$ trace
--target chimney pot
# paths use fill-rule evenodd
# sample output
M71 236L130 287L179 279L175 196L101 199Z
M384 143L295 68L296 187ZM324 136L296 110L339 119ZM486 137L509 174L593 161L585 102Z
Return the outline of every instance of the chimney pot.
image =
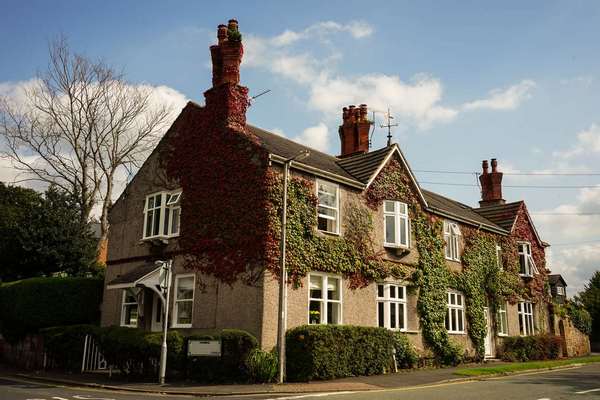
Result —
M227 26L222 24L221 23L218 27L217 37L218 39L218 43L220 46L227 37Z
M243 53L243 46L241 41L232 41L228 40L228 30L233 30L238 31L238 22L235 19L229 20L228 26L220 24L217 31L218 44L210 47L211 53L213 72L213 88L225 84L231 84L238 85L240 81L240 76L239 71Z
M368 152L369 146L369 141L370 123L367 118L368 110L366 104L361 104L357 107L353 105L342 108L343 122L339 128L339 132L341 143L341 157L343 157L359 153L364 153Z
M229 30L233 30L237 31L238 29L238 21L235 19L230 19L228 22L228 28Z
M494 158L491 159L492 173L497 172L497 160Z
M488 173L488 161L486 160L482 161L483 174L479 176L481 187L482 200L479 202L482 207L493 205L505 204L505 201L502 197L502 182L503 174L497 171L497 161L494 157L491 161L492 169L491 173Z
M485 176L488 172L488 160L483 160L482 163L482 167L483 173Z

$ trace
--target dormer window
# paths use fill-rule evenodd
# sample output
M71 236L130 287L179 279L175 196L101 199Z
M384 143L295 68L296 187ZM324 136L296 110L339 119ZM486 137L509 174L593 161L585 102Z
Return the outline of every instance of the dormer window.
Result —
M147 196L144 209L144 231L143 239L162 238L167 238L179 235L180 227L180 216L181 210L180 203L182 191L176 191L172 192L159 192Z
M518 245L518 249L520 269L519 273L521 276L532 277L537 270L533 257L532 258L531 244L527 242L519 242Z
M408 211L407 204L397 201L384 201L384 247L409 247L409 241L410 235Z
M460 261L459 246L461 233L458 224L448 221L444 221L444 239L446 244L445 247L445 258L451 260L456 261Z
M318 214L318 230L329 233L338 234L339 232L339 189L338 185L332 183L321 181L317 181Z

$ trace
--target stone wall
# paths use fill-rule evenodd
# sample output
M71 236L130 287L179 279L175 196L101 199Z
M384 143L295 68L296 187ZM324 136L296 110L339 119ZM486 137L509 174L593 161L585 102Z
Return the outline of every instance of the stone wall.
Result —
M589 355L591 351L589 336L583 333L576 328L568 317L561 318L556 316L555 321L555 332L562 337L565 343L565 347L563 350L563 356L570 357L576 357Z

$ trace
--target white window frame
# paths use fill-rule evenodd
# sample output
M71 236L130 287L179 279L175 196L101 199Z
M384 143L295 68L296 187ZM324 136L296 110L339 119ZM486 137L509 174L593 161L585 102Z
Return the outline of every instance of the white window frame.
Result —
M180 232L181 226L180 215L181 217L181 207L180 205L182 193L181 189L172 191L162 191L153 193L146 196L143 213L144 214L143 235L143 240L150 239L178 237ZM147 235L148 214L151 210L153 212L152 223L153 227L156 216L156 212L160 211L158 233L154 235L154 228L152 228L151 234ZM177 231L173 230L173 215L177 214ZM151 209L148 206L150 198L154 198L154 205ZM160 206L156 207L156 198L160 198L161 202ZM167 215L168 217L168 225L165 226Z
M460 292L456 291L447 291L447 308L445 325L448 333L451 334L465 334L465 299L464 295ZM457 326L453 326L453 320L452 316L454 316L454 320ZM462 330L458 329L462 324ZM454 298L454 302L452 302L452 298ZM460 305L458 300L460 297Z
M408 204L398 201L385 200L383 203L383 210L384 212L383 223L384 247L403 248L409 248L410 244L410 221L408 213ZM388 242L386 237L387 231L387 217L393 217L394 221L394 228L395 242ZM404 231L405 243L402 243L401 239L402 235L401 224L402 219L404 222ZM386 211L386 204L393 204L393 211ZM404 208L404 212L402 212L402 208Z
M340 229L340 194L339 185L331 182L317 179L316 182L317 209L317 227L318 231L326 233L339 235ZM320 185L324 185L329 186L335 188L335 206L331 206L319 203L319 189ZM319 229L318 219L322 218L335 221L335 231L331 231ZM319 212L320 207L334 211L336 215L333 217Z
M377 316L377 326L397 331L407 331L407 295L406 286L395 282L380 282L375 286L376 290ZM394 321L394 327L392 327L391 310L393 307L396 311ZM392 286L396 294L396 297L391 297L390 294ZM379 296L379 289L380 285L383 289L383 296ZM402 309L402 320L400 320L398 309ZM383 316L380 313L380 304L383 304ZM382 327L380 322L380 317L382 317L384 322ZM402 297L397 295L402 292ZM400 323L402 323L402 327L400 327Z
M565 292L565 288L563 286L557 285L556 287L557 295L565 296L566 295Z
M497 265L500 271L503 271L504 269L503 263L502 260L502 248L500 245L496 245L496 257Z
M195 289L196 283L195 274L179 274L175 276L175 281L173 297L173 302L172 325L175 328L191 328L193 323L194 309ZM189 278L193 278L192 295L192 299L177 299L178 289L180 280ZM192 321L188 324L178 324L179 310L179 303L186 303L191 302L192 305L190 321Z
M521 336L530 336L535 334L534 304L529 301L520 301L518 305L519 327Z
M341 275L326 274L326 273L311 272L308 276L308 296L307 323L312 325L327 325L328 315L328 303L339 304L338 320L331 325L341 325L343 322L343 280ZM312 324L310 316L310 305L311 301L319 301L321 305L320 323L316 324ZM328 290L327 291L329 278L338 280L339 300L329 299L327 298ZM313 276L321 277L321 298L315 298L311 297L311 292L310 283Z
M445 246L444 253L446 259L454 261L460 261L460 241L461 233L460 228L458 224L454 222L445 220L444 223L444 236Z
M505 301L498 303L497 308L497 316L496 314L497 322L497 336L508 336L508 323L507 302Z
M531 242L518 242L519 269L519 275L525 277L533 277L536 272L537 274L537 268L533 259L532 255ZM521 256L524 256L524 263L525 261L524 270L524 274L521 270Z
M122 294L121 311L120 322L120 326L125 327L135 328L138 326L140 314L139 313L139 304L137 298L138 293L135 292L135 289L127 288L128 289L123 289ZM126 324L125 321L126 313L125 311L126 307L133 306L134 304L137 309L137 319L135 324ZM126 302L126 299L128 291L135 297L135 302Z

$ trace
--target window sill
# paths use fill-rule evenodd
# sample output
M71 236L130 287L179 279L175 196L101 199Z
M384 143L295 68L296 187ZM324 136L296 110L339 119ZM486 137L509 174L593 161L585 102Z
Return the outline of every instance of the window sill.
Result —
M449 261L456 262L460 263L460 259L457 259L445 257L445 260Z
M507 337L510 335L502 333L501 335L501 333L497 333L497 336L500 337Z
M460 331L454 332L448 331L448 334L453 335L466 335L466 332L464 331Z
M175 329L179 329L192 328L192 324L173 324L171 327Z
M338 232L333 232L325 231L317 229L317 232L322 233L320 234L335 236L339 236L342 235Z
M121 324L120 327L131 328L137 328L137 325L129 325Z

